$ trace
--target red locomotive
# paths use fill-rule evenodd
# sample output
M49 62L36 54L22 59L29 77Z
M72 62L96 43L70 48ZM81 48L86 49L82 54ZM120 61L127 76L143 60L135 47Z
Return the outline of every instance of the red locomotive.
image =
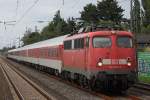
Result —
M37 69L44 70L52 74L59 75L63 78L69 80L73 80L83 86L87 87L87 86L92 88L100 88L108 90L116 90L120 91L128 89L130 86L136 82L137 76L136 54L135 47L133 43L133 37L132 33L124 31L111 31L108 30L104 31L97 31L82 33L71 35L67 35L55 38L40 42L16 49L8 51L8 56L9 58L24 62L27 62L34 65Z

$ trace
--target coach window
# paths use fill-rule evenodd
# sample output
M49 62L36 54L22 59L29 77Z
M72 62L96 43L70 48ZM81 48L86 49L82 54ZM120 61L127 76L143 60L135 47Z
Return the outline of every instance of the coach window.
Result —
M64 41L64 49L67 50L72 49L72 40L68 40L70 41Z

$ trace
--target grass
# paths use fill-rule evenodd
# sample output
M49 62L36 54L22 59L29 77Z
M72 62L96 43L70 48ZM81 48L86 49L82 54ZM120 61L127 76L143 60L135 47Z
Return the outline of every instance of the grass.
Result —
M141 74L140 73L138 77L140 82L149 83L150 85L150 75Z

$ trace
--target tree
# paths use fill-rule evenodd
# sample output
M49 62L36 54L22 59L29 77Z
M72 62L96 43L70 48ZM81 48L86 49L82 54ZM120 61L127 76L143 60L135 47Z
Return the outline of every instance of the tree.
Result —
M61 19L60 12L59 10L58 10L55 15L52 22L54 24L52 25L56 27L54 27L54 31L56 35L57 36L67 34L68 34L67 28L67 24L65 20L62 18Z
M49 39L57 36L65 34L64 33L63 28L67 27L66 26L66 23L63 18L61 18L59 9L54 16L53 20L50 22L48 26L44 27L41 33L42 39L43 40Z
M91 4L88 4L85 6L83 11L79 13L81 14L81 20L83 20L87 23L97 23L98 22L97 13L96 6L90 3Z
M67 30L67 34L70 33L72 33L75 29L76 31L76 25L75 20L72 16L72 18L68 18L67 21L67 26L65 30Z
M142 26L141 21L141 9L139 0L134 0L134 5L131 12L132 12L131 15L131 20L132 26L131 27L131 31L135 33L141 33L141 24Z
M141 32L144 33L148 34L149 32L150 34L150 0L140 0L142 1L142 5L144 9L143 13L144 11L143 18L143 24Z
M144 26L147 27L150 23L150 0L142 0L142 5L144 9L144 14L145 12L144 17Z
M24 36L21 40L23 41L25 47L26 44L27 45L37 42L41 40L40 38L40 34L37 32L33 32L29 34L25 34Z
M56 25L64 19L61 18L60 11L59 9L54 16L53 21L51 21L55 24L53 25Z
M103 1L99 1L97 5L98 18L101 20L103 20L110 21L108 20L115 22L115 23L119 23L122 19L123 15L123 11L125 11L119 6L117 1L115 0L101 0Z
M58 36L66 34L68 34L67 28L67 24L65 20L62 18L61 18L59 9L54 16L53 20L49 23L49 25L45 27L42 31L42 35L44 40L47 39Z
M150 25L146 25L148 26L143 26L142 29L142 33L146 34L150 34Z

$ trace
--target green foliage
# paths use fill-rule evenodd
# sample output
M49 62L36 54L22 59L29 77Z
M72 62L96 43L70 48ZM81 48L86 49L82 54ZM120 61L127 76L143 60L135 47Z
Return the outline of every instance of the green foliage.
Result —
M141 33L150 34L150 25L146 25L148 26L143 26L141 31L143 32Z
M109 20L114 22L119 23L121 20L123 16L123 12L124 10L119 6L117 1L115 0L103 0L99 2L98 2L97 6L98 16L99 19L109 21Z
M42 31L42 35L44 40L47 39L58 36L67 34L71 33L76 26L75 22L73 18L69 18L66 22L62 17L61 19L60 12L61 11L57 11L53 19L54 20L50 22L48 26L45 27Z
M60 15L60 11L57 11L55 15L54 16L53 21L50 22L48 26L44 27L41 33L42 37L42 40L48 39L59 35L62 35L62 29L64 24L66 24L64 20L62 19Z
M63 20L60 15L60 10L58 10L54 16L53 21L51 21L55 24L53 25L56 25Z
M142 0L142 4L144 9L145 16L144 14L144 26L148 26L150 23L150 0Z
M123 17L123 12L124 10L119 6L117 1L115 0L101 0L103 1L99 1L97 5L89 4L86 5L81 13L81 18L84 22L85 25L90 24L97 24L102 21L109 21L107 22L111 21L111 22L119 24L121 21Z
M111 26L115 25L115 23L113 21L107 20L108 21L104 20L100 20L98 24L106 26L110 25Z
M37 42L41 40L40 38L40 34L37 32L33 32L29 34L25 34L23 38L21 40L23 41L24 45L32 44L33 43Z
M141 74L138 76L140 82L149 83L150 83L150 76L145 75Z
M83 11L79 13L81 13L81 19L85 21L86 22L90 23L94 23L98 22L97 14L97 10L96 6L90 3L91 4L88 4L85 6Z
M132 22L132 30L131 28L132 32L137 33L141 33L141 9L139 0L134 0L134 5L131 16Z
M69 33L75 32L73 31L75 30L77 25L76 26L75 19L73 17L72 18L68 18L67 23L67 29L64 29L67 31L67 35Z

